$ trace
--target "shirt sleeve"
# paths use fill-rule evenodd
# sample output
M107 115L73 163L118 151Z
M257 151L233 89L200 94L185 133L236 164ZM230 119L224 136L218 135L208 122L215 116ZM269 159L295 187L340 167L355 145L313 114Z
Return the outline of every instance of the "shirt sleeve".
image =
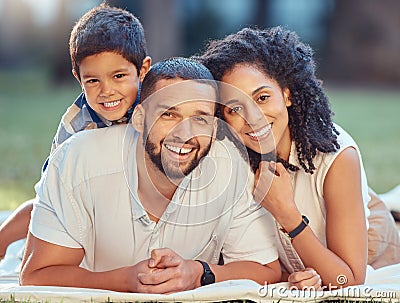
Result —
M272 215L253 200L252 190L254 181L253 174L249 171L250 177L245 192L238 201L232 223L225 239L222 251L225 263L242 260L254 261L262 264L266 264L274 261L278 259L278 254L276 244L276 227Z
M56 164L62 157L65 150L64 148L53 154L57 157L51 157L47 168L43 173L40 180L35 187L37 193L33 208L29 230L34 236L44 241L66 247L77 248L81 248L82 239L84 231L82 223L82 216L77 212L78 208L72 193L72 189L68 189L62 182L62 177Z

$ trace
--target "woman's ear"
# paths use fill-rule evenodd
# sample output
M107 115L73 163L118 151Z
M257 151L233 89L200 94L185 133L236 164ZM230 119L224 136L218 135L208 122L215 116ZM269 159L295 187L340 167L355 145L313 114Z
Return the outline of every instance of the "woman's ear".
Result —
M290 91L288 87L287 87L283 89L283 94L285 102L286 107L290 107L292 104L291 100L290 99Z
M145 76L149 70L151 66L151 57L147 56L143 59L142 66L140 70L139 79L140 83L141 81L142 83Z
M144 128L145 112L144 108L143 108L142 104L138 104L134 109L134 111L132 115L132 124L133 126L138 132L143 133Z

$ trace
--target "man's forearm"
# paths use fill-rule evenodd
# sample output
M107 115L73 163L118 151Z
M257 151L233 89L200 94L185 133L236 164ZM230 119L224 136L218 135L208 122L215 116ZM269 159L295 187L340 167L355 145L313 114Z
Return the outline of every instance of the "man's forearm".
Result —
M104 289L123 292L135 292L137 283L137 275L133 266L121 268L115 270L103 272L92 272L78 266L64 265L58 265L39 269L29 273L21 272L20 283L22 285L35 285L58 286L74 287L87 288Z

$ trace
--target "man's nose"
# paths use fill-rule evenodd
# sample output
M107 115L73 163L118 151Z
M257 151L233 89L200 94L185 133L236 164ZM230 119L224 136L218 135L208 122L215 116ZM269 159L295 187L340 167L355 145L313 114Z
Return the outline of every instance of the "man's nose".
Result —
M171 134L174 138L178 138L179 139L183 142L185 142L195 136L194 129L190 119L185 119L176 124L174 128L172 129Z

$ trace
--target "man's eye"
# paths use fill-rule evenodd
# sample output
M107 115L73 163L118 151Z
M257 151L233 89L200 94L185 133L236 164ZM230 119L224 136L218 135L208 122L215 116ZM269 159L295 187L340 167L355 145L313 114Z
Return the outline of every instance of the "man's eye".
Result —
M192 119L198 123L205 124L210 124L210 119L203 116L196 116L192 118Z
M236 113L240 111L241 109L242 111L242 107L240 106L236 106L232 107L229 111L231 113Z

